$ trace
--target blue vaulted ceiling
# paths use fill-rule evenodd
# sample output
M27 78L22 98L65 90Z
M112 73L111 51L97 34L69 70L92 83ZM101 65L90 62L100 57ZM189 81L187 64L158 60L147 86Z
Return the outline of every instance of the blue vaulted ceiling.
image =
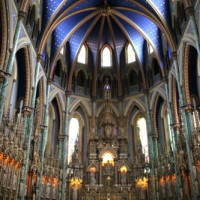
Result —
M97 56L104 44L109 44L114 53L118 63L120 63L120 56L122 51L127 43L127 42L131 42L137 55L138 61L143 68L145 67L144 56L144 51L143 49L145 41L151 44L153 48L162 69L163 67L163 56L161 36L161 31L156 22L149 18L153 16L159 23L171 30L170 13L168 0L101 0L43 0L43 25L42 30L45 35L45 28L49 28L46 24L53 24L55 20L62 19L56 25L52 35L51 62L52 68L55 63L58 54L61 48L67 43L69 44L69 56L70 64L69 69L71 69L75 62L82 43L86 43L91 53L93 62L93 67L95 67L97 62L96 63Z

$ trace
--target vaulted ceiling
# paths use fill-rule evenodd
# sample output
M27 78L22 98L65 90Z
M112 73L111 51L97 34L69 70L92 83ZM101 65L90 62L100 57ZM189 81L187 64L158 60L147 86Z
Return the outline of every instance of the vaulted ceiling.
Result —
M67 43L69 47L69 71L73 71L81 45L85 42L91 51L93 62L93 67L96 68L98 64L99 53L103 45L106 44L110 45L114 53L115 64L119 74L120 71L120 55L128 41L133 45L137 58L138 65L143 71L145 66L144 53L144 45L145 41L153 47L155 55L160 65L162 71L164 65L163 56L161 34L165 36L169 46L169 51L173 51L173 41L171 31L171 23L169 5L169 0L95 0L43 0L43 14L42 29L43 33L39 52L43 53L49 36L52 35L51 60L51 66L54 67L61 48Z

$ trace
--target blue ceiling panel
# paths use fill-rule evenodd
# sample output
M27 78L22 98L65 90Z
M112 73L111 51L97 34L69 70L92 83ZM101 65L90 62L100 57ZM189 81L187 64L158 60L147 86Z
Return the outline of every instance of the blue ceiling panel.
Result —
M93 12L91 11L87 11L89 12L80 13L69 18L65 20L59 25L58 26L55 30L53 34L52 45L52 47L51 58L54 59L57 52L59 48L62 44L65 39L74 27L83 19L87 16Z
M145 40L141 34L139 32L126 22L120 18L118 18L118 19L123 26L125 30L129 36L130 39L137 54L140 62L141 62L143 66L144 63L143 56L143 47Z
M141 12L145 12L144 10L134 3L134 1L126 0L120 1L122 0L115 1L117 0L109 0L110 5L114 7L122 7L131 8L137 10ZM146 8L153 13L155 13L155 12L152 8L146 1L147 0L140 0L139 3Z
M114 33L115 41L116 49L117 53L118 63L120 63L120 56L123 49L127 42L127 38L126 37L122 31L118 26L114 20L112 18L111 20L112 28Z
M102 37L100 45L100 50L103 46L103 45L107 44L111 46L112 49L114 49L113 43L109 28L106 18L105 20L104 29L103 30Z
M160 32L158 26L153 22L147 18L139 14L128 11L126 11L120 10L121 13L133 21L142 31L145 35L148 40L148 42L152 42L152 44L160 54L160 59L162 59L162 47L161 43Z
M77 0L67 0L65 4L63 5L58 14L59 15L65 11L67 9L71 7L69 6L72 6L75 2L76 4Z
M168 9L169 7L168 0L151 0L152 4L153 2L154 7L157 7L155 8L159 10L159 11L166 20L170 14L170 13Z
M96 24L91 32L88 37L86 41L86 42L92 53L93 57L94 63L96 62L96 57L98 49L97 50L98 46L98 40L101 23L101 20L98 20L97 24Z
M52 15L56 10L62 2L64 0L44 0L43 3L42 22L43 22L42 25L42 29L44 28L47 23L50 19Z
M93 18L87 21L84 25L85 26L82 26L71 36L69 40L70 54L70 65L69 67L71 68L74 61L82 44L85 41L82 41L86 38L84 38L90 26L94 20L94 16Z
M84 0L86 1L82 1L84 2L80 4L75 7L68 12L69 13L75 12L75 11L91 7L97 7L98 10L98 6L99 8L102 3L102 0Z

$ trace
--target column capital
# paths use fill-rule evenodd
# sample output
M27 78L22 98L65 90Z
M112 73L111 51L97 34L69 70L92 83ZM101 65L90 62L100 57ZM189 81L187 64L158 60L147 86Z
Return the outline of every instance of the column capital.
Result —
M37 54L37 62L41 62L43 59L43 58L42 54Z
M27 13L23 11L20 10L18 13L18 17L20 20L24 20L25 16L26 18Z
M71 91L67 91L65 92L67 97L71 96Z
M150 94L149 93L149 89L143 89L143 93L146 95Z
M174 61L175 60L177 59L177 52L175 51L173 52L171 52L171 55Z
M60 140L64 140L65 137L69 137L68 136L67 134L60 134L59 137Z
M40 130L42 133L44 129L48 127L47 126L42 124L40 126Z
M47 83L49 86L52 82L52 79L50 78L47 79Z
M92 96L91 99L93 102L96 102L97 98L96 96Z
M28 106L24 106L23 109L23 114L27 116L29 116L32 110L32 108Z
M10 78L11 74L6 72L7 71L1 70L0 71L0 82L3 83L6 77L9 76Z
M122 96L118 96L118 100L121 101L123 100L123 97Z
M187 113L191 113L193 110L193 108L191 104L187 104L185 105L184 105L180 108L183 108Z
M180 124L178 123L173 123L175 124L170 124L170 127L171 125L174 130L179 130L180 128Z
M186 11L186 15L190 16L194 16L194 8L191 6L190 6L185 9Z

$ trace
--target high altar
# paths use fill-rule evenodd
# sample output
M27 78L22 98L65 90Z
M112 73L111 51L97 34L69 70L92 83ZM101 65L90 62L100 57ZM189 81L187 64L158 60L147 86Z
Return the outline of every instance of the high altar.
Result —
M104 90L104 108L98 120L93 118L91 125L88 149L88 157L86 166L79 167L76 152L78 155L78 146L76 145L74 153L72 157L72 162L75 169L73 173L73 178L70 179L69 196L69 200L129 200L133 199L136 194L142 199L145 199L147 182L145 182L138 193L136 185L137 174L143 174L144 170L145 160L144 154L142 152L141 144L139 144L137 150L138 152L134 164L131 163L128 146L128 136L125 127L123 118L115 119L110 102L111 95L109 85ZM81 181L76 177L83 177ZM79 185L74 183L79 181ZM74 188L72 184L76 185Z

